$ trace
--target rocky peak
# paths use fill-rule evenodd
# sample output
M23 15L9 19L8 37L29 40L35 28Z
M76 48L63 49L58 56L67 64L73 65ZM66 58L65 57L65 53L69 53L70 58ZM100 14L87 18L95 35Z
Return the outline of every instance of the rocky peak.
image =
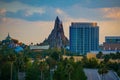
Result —
M62 48L68 45L69 43L68 39L65 37L62 23L59 18L58 15L55 20L54 28L51 33L48 37L48 38L43 41L44 42L40 44L43 45L50 45L50 48L57 47L58 48Z

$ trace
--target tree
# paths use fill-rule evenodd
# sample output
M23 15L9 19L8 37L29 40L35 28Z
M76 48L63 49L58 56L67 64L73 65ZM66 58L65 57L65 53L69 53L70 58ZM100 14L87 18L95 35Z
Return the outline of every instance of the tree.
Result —
M120 63L120 52L116 52L117 60L118 58L118 63Z
M50 52L50 57L57 61L61 61L60 60L62 56L61 57L61 52L56 49L52 49L51 54Z
M104 54L100 51L96 56L96 57L101 59L103 55Z
M72 80L87 80L87 78L83 70L83 68L81 64L81 62L77 62L73 65L74 67L74 71L72 73Z
M40 80L39 77L40 72L39 74L38 62L34 61L36 62L32 62L34 63L32 64L27 68L25 80Z
M107 62L109 61L110 57L109 55L105 55L104 58L104 62L108 63Z
M118 72L118 76L120 76L120 69L118 69L117 74Z
M46 63L47 62L40 62L39 67L39 69L41 73L41 80L44 80L44 76L43 78L44 75L44 72L47 68L48 67Z
M13 62L15 62L16 58L16 57L15 53L10 53L9 55L8 53L7 59L8 57L8 61L10 61L11 67L11 72L10 70L11 73L10 80L12 80L12 76L13 72L12 74L13 68Z
M117 59L116 55L114 53L110 53L110 57L113 59Z
M54 77L53 75L54 79L52 80L66 80L65 73L66 75L65 69L64 71L65 68L63 67L65 67L61 61L60 63L59 61L58 66L54 73Z
M69 80L71 80L71 73L72 73L74 69L72 65L68 63L66 66L66 70L68 74L69 78Z
M55 67L57 64L57 60L56 62L53 58L49 57L46 59L47 64L48 64L50 69L56 68Z
M11 67L9 62L7 62L3 65L2 66L1 70L2 68L1 73L1 77L0 78L3 80L10 80L11 75L10 74L11 72L10 67Z
M97 68L98 66L98 60L94 58L89 59L85 58L83 58L82 61L82 65L87 68Z
M109 73L108 72L108 70L105 64L103 63L101 63L100 66L99 70L98 68L98 73L102 75L102 80L104 80L105 74Z
M18 53L17 58L15 63L19 74L19 72L23 72L24 70L24 60L23 62L24 57L23 53Z

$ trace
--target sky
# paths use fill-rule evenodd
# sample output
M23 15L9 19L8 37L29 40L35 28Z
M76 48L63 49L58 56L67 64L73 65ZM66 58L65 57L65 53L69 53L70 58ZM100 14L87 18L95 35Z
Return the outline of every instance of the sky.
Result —
M47 38L54 26L54 23L56 16L59 16L60 20L62 21L65 34L65 35L69 40L69 27L71 24L71 22L97 22L97 24L99 27L99 41L101 45L104 41L105 36L120 36L120 0L0 0L0 41L4 39L5 39L8 34L9 33L11 37L20 40L18 41L28 44L30 44L32 41L35 45L36 43L40 43L46 38Z

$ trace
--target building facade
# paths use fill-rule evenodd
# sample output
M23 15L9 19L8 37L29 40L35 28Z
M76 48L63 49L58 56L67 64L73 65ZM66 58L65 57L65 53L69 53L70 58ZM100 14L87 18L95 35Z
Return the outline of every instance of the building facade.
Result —
M102 50L109 51L120 51L120 36L106 36L105 38L105 42L103 43Z
M89 52L91 51L95 51L98 50L99 46L99 26L98 28L97 23L78 23L74 22L76 23L71 23L70 29L69 33L70 31L70 37L69 35L70 39L70 51L74 53L76 55L85 55Z

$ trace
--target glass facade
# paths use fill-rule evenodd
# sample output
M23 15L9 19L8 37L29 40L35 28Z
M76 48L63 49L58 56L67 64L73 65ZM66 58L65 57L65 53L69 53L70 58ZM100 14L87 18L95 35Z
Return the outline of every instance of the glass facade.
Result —
M105 42L108 43L120 43L120 36L106 36L105 38Z
M99 44L99 26L98 28L97 23L72 23L70 27L70 51L72 52L76 55L86 55L87 52L94 51L98 50Z

